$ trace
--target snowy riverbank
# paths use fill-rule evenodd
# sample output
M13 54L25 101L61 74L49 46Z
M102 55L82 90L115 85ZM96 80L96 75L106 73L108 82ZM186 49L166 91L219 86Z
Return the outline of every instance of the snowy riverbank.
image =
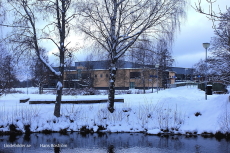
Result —
M157 93L137 94L116 95L124 98L125 102L123 103L115 103L115 107L116 111L112 114L107 111L106 107L107 103L95 104L62 104L61 109L62 116L60 118L56 118L53 114L54 104L39 104L19 103L20 99L28 96L32 99L55 99L55 95L21 94L13 94L0 97L0 131L4 132L12 130L37 132L46 131L71 131L90 130L96 132L100 131L117 132L140 132L144 131L150 134L157 134L163 131L168 132L184 134L190 133L194 134L211 133L215 133L219 131L225 133L230 131L230 109L229 94L221 95L214 95L208 96L208 100L205 100L204 92L199 90L194 86L192 87L181 87L163 90L162 90ZM102 95L96 95L92 96L63 96L64 99L77 99L86 98L90 99L99 98L105 98L108 96Z

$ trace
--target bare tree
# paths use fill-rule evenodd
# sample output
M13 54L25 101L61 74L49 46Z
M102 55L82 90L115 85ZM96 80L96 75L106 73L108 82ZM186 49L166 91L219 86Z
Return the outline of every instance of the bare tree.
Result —
M110 79L108 101L108 109L112 114L114 111L114 100L115 86L117 67L116 69L116 64L119 58L124 55L127 50L134 44L143 33L150 34L156 37L163 34L172 40L176 27L178 27L179 23L179 19L184 15L185 0L155 0L157 1L147 0L140 1L132 0L94 0L92 1L85 1L80 9L84 18L81 25L79 27L83 32L94 40L98 43L109 53L110 65Z
M230 57L230 56L226 54L224 57L220 57L216 56L213 57L208 60L208 66L207 70L208 69L207 73L208 77L212 79L214 81L221 81L225 83L226 84L230 84L230 71L229 66L230 68L230 61L229 63Z
M195 76L198 77L199 81L204 81L204 77L206 74L208 82L209 81L220 81L220 80L226 83L229 83L229 75L224 74L227 72L224 70L227 70L228 72L227 63L225 64L222 63L222 59L221 59L214 57L208 57L207 61L203 60L201 60L193 66L194 70L195 70L194 73ZM207 63L207 68L206 66Z
M205 76L206 70L206 65L205 61L201 59L198 63L194 64L193 69L194 67L195 72L194 70L194 75L201 77L199 79L204 76Z
M14 49L19 51L21 57L23 53L28 55L30 51L34 51L36 55L43 64L58 78L57 87L57 94L54 112L55 117L60 117L60 110L62 93L63 83L64 70L65 62L65 55L68 54L68 50L67 46L71 43L67 41L71 28L71 22L75 15L73 10L70 10L72 4L72 0L48 0L44 1L38 0L39 1L21 0L11 0L6 3L14 14L15 18L12 23L7 25L13 28L13 33L7 37L10 37L10 42L14 45ZM57 55L59 59L59 71L55 71L50 64L46 62L41 53L40 49L41 45L44 40L49 40L57 46L58 52L54 54ZM40 28L43 24L45 27Z
M92 53L90 53L86 58L86 60L85 58L86 63L84 71L84 73L82 73L82 77L83 81L89 88L93 88L94 86L94 78L95 80L94 75L94 67L93 63L94 57L95 55Z
M211 46L210 51L212 51L212 60L207 61L212 65L212 70L215 71L216 71L216 78L217 76L219 77L218 79L222 80L227 83L229 84L230 78L229 79L230 71L229 67L230 65L230 18L228 20L226 17L226 20L220 21L218 25L216 27L214 31L215 36L211 38ZM225 16L230 17L230 12L230 8L228 8L227 12L222 15L224 19Z
M76 69L73 69L74 61L75 61L75 57L74 52L77 52L75 51L79 49L75 48L71 48L68 50L68 54L65 55L66 63L65 61L66 69L65 67L66 75L66 84L69 88L73 87L71 88L75 87L75 83L72 82L76 79L78 79L76 75L74 74L73 74L72 70L74 70Z
M157 62L159 65L160 74L160 78L162 78L162 85L164 89L167 88L168 78L169 74L168 76L168 70L167 72L168 67L172 66L172 65L174 61L174 60L171 55L170 49L170 45L169 42L168 42L164 39L160 39L157 44L156 46L157 54Z
M230 19L225 19L227 20L220 21L215 27L214 33L215 35L216 36L212 37L212 41L211 43L212 45L211 50L213 50L215 55L222 55L226 53L226 52L230 52ZM225 14L222 15L230 17L230 7Z
M207 0L206 3L209 4L209 11L205 12L201 5L201 1L200 0L195 4L194 9L198 12L202 14L206 15L209 20L212 20L213 23L212 28L213 26L215 36L211 38L211 46L209 50L212 51L212 56L206 61L208 64L208 69L206 70L208 74L213 76L216 81L218 79L223 81L227 83L229 83L230 78L228 77L230 73L230 68L229 70L230 62L229 63L230 55L230 8L226 6L226 9L223 10L219 9L218 11L214 11L214 6L216 6L218 2L219 1Z
M151 72L153 69L153 67L156 63L155 62L153 66L152 60L154 58L156 58L156 53L152 44L154 43L144 36L140 38L142 39L134 45L133 46L129 52L129 59L133 62L137 64L138 64L141 69L140 83L142 86L145 94L146 90L146 83L149 82ZM152 82L153 84L153 79Z
M1 94L5 93L11 89L11 88L15 86L15 82L17 82L16 74L15 65L12 55L9 54L5 47L1 44L0 45L0 92Z
M219 7L218 11L214 11L214 9L213 9L215 5L217 6L218 1L216 0L206 0L206 2L204 3L208 4L209 8L209 10L207 11L204 10L204 8L202 8L201 4L202 0L198 0L197 3L196 2L194 6L192 6L197 12L207 16L207 18L208 18L214 22L219 21L225 21L230 20L230 16L225 14L225 13L228 9L227 5L226 8L226 10L221 10Z
M207 72L207 75L215 80L221 80L228 84L229 84L230 78L229 79L230 71L229 67L230 65L230 24L230 20L222 20L224 21L220 21L214 30L215 37L214 35L211 40L211 46L209 50L210 50L212 54L211 57L208 58L206 62L208 63L208 68L203 70L204 72ZM195 65L196 67L196 71L201 72L203 66L202 62L200 62ZM230 9L228 9L228 11L224 14L222 15L226 16L230 16ZM205 62L204 60L203 63Z

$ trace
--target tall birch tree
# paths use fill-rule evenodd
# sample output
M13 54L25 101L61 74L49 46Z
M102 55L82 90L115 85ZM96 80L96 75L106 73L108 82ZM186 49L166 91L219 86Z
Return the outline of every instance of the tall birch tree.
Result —
M110 64L109 94L108 97L108 109L112 114L114 111L114 100L115 86L117 67L116 69L117 60L125 54L127 50L137 42L139 37L143 34L147 34L155 37L156 38L163 35L170 40L173 40L173 35L176 30L179 26L180 17L184 17L185 14L184 9L186 4L186 0L117 0L93 0L91 1L84 1L80 7L80 11L83 18L82 23L78 27L87 35L102 46L109 54Z
M13 45L14 50L18 50L19 56L27 55L34 52L41 62L55 75L58 80L57 85L57 93L54 114L56 117L60 117L60 112L62 92L65 61L65 58L68 53L68 45L71 43L67 41L67 37L69 36L71 28L71 22L75 15L73 10L71 10L71 6L73 2L70 0L11 0L4 4L11 9L11 15L14 14L14 18L12 23L10 23L4 25L13 28L13 32L8 36L9 40ZM58 56L59 62L59 71L55 71L50 64L46 62L42 55L40 48L42 48L42 43L44 43L44 40L48 40L56 46L58 51L54 54Z

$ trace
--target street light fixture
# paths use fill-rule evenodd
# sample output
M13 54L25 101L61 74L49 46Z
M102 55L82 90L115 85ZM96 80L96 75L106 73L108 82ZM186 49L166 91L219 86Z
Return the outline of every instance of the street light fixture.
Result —
M156 63L155 68L157 68L157 94L158 92L158 72L159 64L157 64Z
M203 47L204 47L206 51L206 55L205 60L206 65L205 78L205 100L207 100L207 90L206 92L207 88L206 90L207 84L207 49L209 48L210 44L211 43L203 43Z

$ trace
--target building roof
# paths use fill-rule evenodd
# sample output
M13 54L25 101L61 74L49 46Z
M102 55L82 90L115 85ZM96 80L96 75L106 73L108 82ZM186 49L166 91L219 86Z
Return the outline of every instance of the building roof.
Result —
M81 67L79 66L87 67L91 69L98 70L108 70L109 68L110 62L109 60L105 60L103 61L89 61L75 62L75 67ZM136 63L128 61L119 60L117 63L117 68L122 69L139 69L144 67L155 68L155 65L143 65ZM174 67L167 67L168 72L169 71L172 71L178 74L184 74L188 75L193 74L194 69L190 68Z
M67 71L71 71L75 70L76 72L76 67L74 66L70 66L72 67L64 67L64 70L66 71L69 70ZM57 72L59 72L59 67L53 67L53 69Z
M85 67L89 67L91 69L109 69L110 65L110 61L106 60L102 61L89 61L75 62L75 66L77 67L81 66ZM134 68L141 68L143 67L139 64L127 61L119 60L117 63L116 67L121 69Z
M190 68L174 67L169 67L168 69L177 73L178 74L192 75L194 71L194 69Z

